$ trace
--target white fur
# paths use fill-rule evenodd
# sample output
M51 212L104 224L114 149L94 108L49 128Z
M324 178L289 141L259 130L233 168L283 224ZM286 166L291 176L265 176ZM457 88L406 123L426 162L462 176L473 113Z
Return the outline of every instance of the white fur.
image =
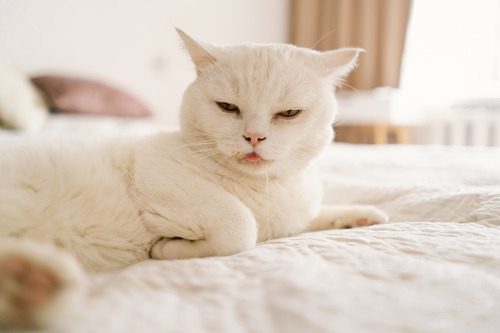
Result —
M50 244L42 244L25 239L21 240L3 240L0 244L0 261L7 259L12 256L29 258L30 262L42 266L48 270L57 273L58 282L61 286L60 290L51 301L50 303L36 311L34 321L39 325L52 325L61 323L77 309L84 293L87 282L79 264L75 261L74 257ZM3 293L0 293L0 323L9 323L12 309L10 305L13 289L6 293L2 288ZM7 284L5 279L0 278L4 288Z
M354 66L359 49L323 53L287 45L249 45L229 47L203 46L180 31L196 66L198 77L185 92L181 115L182 130L177 133L164 133L142 139L81 144L3 149L0 168L0 238L22 238L51 243L68 250L88 269L105 269L123 266L151 256L158 259L199 257L217 255L228 255L254 247L257 241L296 234L304 231L335 227L335 221L342 217L343 226L355 226L357 218L369 217L371 224L386 221L383 214L370 207L345 219L350 212L344 208L339 211L331 208L320 215L321 190L315 160L333 138L332 126L336 110L333 85ZM244 157L255 150L243 135L250 132L259 132L267 138L254 148L265 161L249 162ZM223 112L214 102L221 101L238 105L241 111L239 115ZM296 119L275 118L274 114L289 109L303 109Z

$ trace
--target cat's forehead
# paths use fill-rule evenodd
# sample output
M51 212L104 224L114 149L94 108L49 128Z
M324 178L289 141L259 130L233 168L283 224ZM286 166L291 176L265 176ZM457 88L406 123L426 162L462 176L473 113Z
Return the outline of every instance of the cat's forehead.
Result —
M239 98L261 96L276 100L285 100L293 98L297 93L314 84L320 78L306 60L306 57L299 48L287 45L247 45L226 48L224 53L217 61L213 78L217 86L222 89L221 93L227 93Z
M221 66L227 66L232 69L234 73L243 76L251 75L255 78L266 78L271 75L276 74L286 75L288 73L306 70L308 66L303 51L295 47L288 45L273 44L267 45L251 45L228 47L220 59Z

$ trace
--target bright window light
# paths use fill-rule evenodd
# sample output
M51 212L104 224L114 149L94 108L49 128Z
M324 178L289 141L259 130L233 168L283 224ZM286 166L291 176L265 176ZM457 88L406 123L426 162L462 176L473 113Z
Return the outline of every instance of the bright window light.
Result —
M460 100L474 98L500 98L500 0L441 0L437 1L425 0L413 1L413 5L408 32L406 49L402 67L401 88L405 93L423 98L438 100Z

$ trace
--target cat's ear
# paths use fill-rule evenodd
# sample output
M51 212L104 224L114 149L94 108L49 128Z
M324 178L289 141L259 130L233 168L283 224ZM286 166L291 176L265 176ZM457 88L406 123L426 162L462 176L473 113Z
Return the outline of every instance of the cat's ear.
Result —
M213 54L214 48L210 46L195 40L183 31L178 28L175 29L182 40L195 66L198 75L208 66L216 62L216 59Z
M343 48L334 50L320 53L321 63L320 61L323 73L331 77L336 81L340 80L346 76L356 67L358 58L360 54L365 51L360 48Z

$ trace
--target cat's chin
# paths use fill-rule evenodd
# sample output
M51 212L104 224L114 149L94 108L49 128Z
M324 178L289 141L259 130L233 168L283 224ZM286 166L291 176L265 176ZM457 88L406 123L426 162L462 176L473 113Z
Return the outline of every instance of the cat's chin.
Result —
M239 158L235 158L233 161L233 166L239 170L244 172L248 174L256 175L260 175L265 174L274 161L261 158L261 157L257 158L253 156L250 157L247 156Z

